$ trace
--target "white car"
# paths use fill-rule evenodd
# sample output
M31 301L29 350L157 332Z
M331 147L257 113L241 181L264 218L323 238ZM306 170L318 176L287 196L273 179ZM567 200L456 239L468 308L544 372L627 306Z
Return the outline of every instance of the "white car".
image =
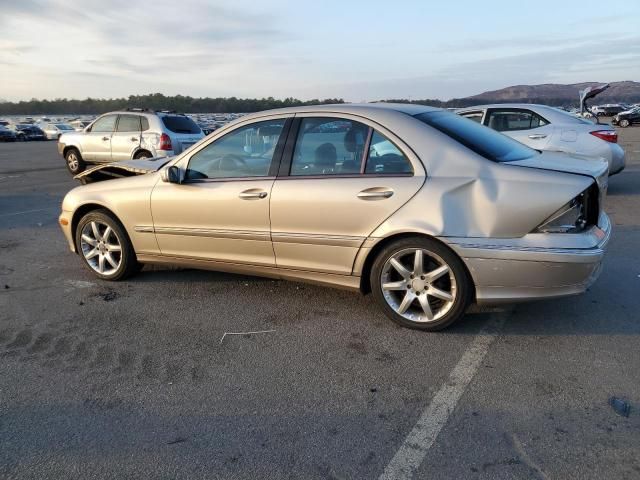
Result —
M470 107L458 110L458 114L494 129L538 150L550 150L603 158L609 163L609 174L613 175L622 171L625 166L625 152L617 143L617 132L612 126L596 123L592 120L581 118L559 109L543 105L525 104L495 104Z
M65 123L49 123L41 127L45 134L47 140L57 140L62 134L74 131L76 130L70 125Z

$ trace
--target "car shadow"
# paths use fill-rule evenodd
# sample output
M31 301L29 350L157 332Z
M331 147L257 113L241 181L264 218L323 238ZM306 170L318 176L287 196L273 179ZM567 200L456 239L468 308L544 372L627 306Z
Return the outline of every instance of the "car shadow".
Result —
M615 196L636 195L640 194L640 170L626 170L609 178L609 183L607 191L607 196Z
M552 300L545 300L485 309L473 307L463 319L436 335L476 335L500 314L506 318L499 333L490 329L488 333L502 336L525 335L543 336L550 335L640 335L640 324L637 320L638 303L637 288L640 281L633 273L632 263L622 273L619 265L607 265L600 279L583 295ZM389 329L389 335L402 328L392 323L378 308L372 296L338 289L297 282L209 271L146 266L142 272L130 280L131 284L141 283L178 284L194 284L194 289L202 295L217 294L222 290L227 295L243 295L247 287L257 287L253 291L265 290L265 286L271 285L268 295L279 302L287 302L296 311L305 313L295 318L279 318L277 313L272 320L277 324L312 321L318 325L329 316L352 324L355 331L368 328L380 328ZM314 305L323 305L321 310L307 308L311 296ZM626 283L615 279L621 274L630 279ZM202 289L202 285L211 285L210 291ZM416 335L435 335L416 331ZM238 301L237 308L242 309L242 301Z

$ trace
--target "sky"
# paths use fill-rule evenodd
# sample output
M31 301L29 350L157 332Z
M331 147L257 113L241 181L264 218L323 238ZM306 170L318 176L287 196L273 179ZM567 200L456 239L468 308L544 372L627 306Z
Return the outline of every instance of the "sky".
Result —
M459 0L455 1L299 0L153 0L0 0L0 100L14 101L35 98L109 98L158 92L169 95L258 97L341 98L351 102L393 98L458 98L517 84L600 82L640 80L640 1L540 0L533 2Z

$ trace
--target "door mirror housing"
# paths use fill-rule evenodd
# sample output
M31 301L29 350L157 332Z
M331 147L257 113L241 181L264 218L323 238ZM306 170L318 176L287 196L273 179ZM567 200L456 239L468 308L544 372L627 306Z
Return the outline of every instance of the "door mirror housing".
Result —
M180 168L174 165L164 171L163 180L168 183L181 184L180 175Z

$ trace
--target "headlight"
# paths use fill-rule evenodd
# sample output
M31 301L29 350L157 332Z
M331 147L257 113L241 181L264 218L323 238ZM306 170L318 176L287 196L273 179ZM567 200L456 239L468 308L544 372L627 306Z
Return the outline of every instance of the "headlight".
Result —
M588 223L586 210L585 206L586 202L587 191L580 194L554 213L535 229L532 233L578 233L584 231Z

